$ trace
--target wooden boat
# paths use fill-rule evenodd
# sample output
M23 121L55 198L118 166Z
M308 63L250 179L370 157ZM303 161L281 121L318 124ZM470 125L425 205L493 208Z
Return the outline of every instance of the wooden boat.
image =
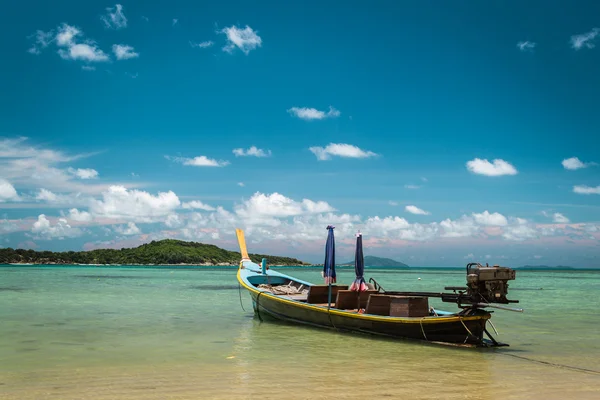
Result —
M503 267L484 267L478 264L468 264L467 269L472 284L467 288L446 288L454 293L396 292L385 291L372 279L366 292L349 291L347 286L337 285L316 285L267 268L265 258L259 266L248 257L243 231L237 230L242 257L237 274L238 283L250 293L255 314L262 320L268 318L342 331L357 332L400 338L415 339L451 345L473 347L490 347L507 345L496 341L486 328L492 314L484 308L491 307L520 311L489 302L490 297L504 303L517 301L506 300L506 280L515 278L514 270ZM462 309L458 312L445 312L428 307L429 297L438 297L447 302L454 302ZM480 290L475 293L469 288L491 287L497 288L489 293ZM481 278L476 280L473 276Z

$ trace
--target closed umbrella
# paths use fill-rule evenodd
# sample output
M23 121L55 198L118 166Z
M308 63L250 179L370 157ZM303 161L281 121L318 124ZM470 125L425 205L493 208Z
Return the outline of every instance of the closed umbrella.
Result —
M325 284L329 284L336 283L335 262L335 248L334 231L334 226L327 226L328 234L325 250L325 257L323 273Z
M357 238L356 242L355 259L355 271L356 277L355 281L351 284L350 290L360 292L365 291L368 289L364 279L364 260L362 244L362 235L359 231L356 236Z

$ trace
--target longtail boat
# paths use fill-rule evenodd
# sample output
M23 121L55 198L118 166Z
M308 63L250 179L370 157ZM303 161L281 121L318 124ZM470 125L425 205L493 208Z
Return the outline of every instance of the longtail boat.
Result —
M491 347L508 345L496 340L487 329L492 313L486 308L494 308L522 312L523 310L502 305L519 301L506 299L508 280L515 280L515 270L506 267L490 266L471 263L466 266L467 287L446 287L447 293L386 291L373 278L366 283L360 274L351 287L335 284L334 263L328 266L329 237L327 247L324 274L326 285L316 285L267 268L265 258L260 265L251 261L247 251L243 230L236 230L242 258L237 273L238 283L250 293L255 314L261 321L269 318L323 328L401 338L414 339L463 347ZM442 311L429 306L428 298L441 298L442 302L455 303L460 310L456 312ZM357 244L357 265L362 257L362 240L359 251ZM332 238L333 227L329 227Z

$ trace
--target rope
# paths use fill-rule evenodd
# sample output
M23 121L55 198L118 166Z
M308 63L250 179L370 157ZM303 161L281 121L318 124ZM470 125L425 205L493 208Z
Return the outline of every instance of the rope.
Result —
M264 292L259 292L257 296L256 303L256 313L258 317L261 322L263 321L260 315L259 305L259 301L260 295Z
M243 305L241 291L241 286L238 281L239 297L241 307L244 312L246 311Z
M422 322L423 322L423 321L422 317L420 320L420 324L421 330L426 341L428 341L426 334L425 334Z
M465 339L465 343L466 343L469 337L469 334L472 337L477 338L476 336L472 334L472 333L464 323L461 316L459 319L464 328L467 330L468 334L468 335Z
M521 359L528 361L537 363L554 367L561 368L569 369L574 371L586 373L596 374L600 375L600 371L578 367L569 366L567 365L549 362L516 355L512 354L504 353L498 353L501 355L508 356Z

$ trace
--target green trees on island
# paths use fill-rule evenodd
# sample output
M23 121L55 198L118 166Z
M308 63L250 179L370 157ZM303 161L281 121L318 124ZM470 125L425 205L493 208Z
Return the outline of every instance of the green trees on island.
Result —
M159 264L197 264L220 265L237 265L241 257L240 253L223 249L213 245L169 239L149 242L136 248L108 249L102 249L76 252L72 251L62 252L40 251L6 248L0 250L0 264L17 263L50 264L138 264L142 265ZM267 258L269 265L303 265L307 264L294 258L254 254L250 254L251 260L260 264L261 258Z

